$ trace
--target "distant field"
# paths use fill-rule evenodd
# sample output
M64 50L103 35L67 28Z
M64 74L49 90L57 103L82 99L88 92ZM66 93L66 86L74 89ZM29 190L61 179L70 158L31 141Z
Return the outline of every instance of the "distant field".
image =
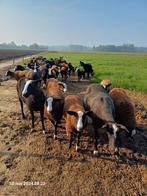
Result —
M10 49L0 49L0 62L2 60L6 60L18 57L22 57L23 56L36 54L40 52L41 51L37 52L39 51L29 50L16 50L12 49L14 50Z
M132 90L141 91L147 93L147 54L145 53L93 53L61 52L46 52L42 55L47 58L63 56L67 61L72 63L73 65L77 66L79 65L79 61L82 60L92 64L95 72L95 77L91 80L94 82L98 82L105 78L111 79L114 86L126 88Z

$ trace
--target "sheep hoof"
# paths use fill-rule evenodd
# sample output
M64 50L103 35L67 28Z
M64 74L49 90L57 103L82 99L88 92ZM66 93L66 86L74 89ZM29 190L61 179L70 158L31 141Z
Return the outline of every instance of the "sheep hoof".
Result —
M42 133L45 134L45 130L43 130Z
M81 149L80 146L76 145L76 151L80 150Z
M94 150L93 153L94 155L98 155L98 151L96 150Z

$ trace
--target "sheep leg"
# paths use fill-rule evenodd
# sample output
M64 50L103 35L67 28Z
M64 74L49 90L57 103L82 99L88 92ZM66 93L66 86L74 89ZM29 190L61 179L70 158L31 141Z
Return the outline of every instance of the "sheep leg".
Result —
M31 132L35 131L34 126L34 111L30 111L32 119L32 125Z
M57 137L57 130L58 122L55 122L54 124L55 128L54 137L55 140Z
M21 99L19 97L19 100L21 108L22 118L25 119L25 117L23 109L23 103Z
M72 131L70 135L69 146L69 150L71 148L73 140L74 140L74 135Z
M44 107L43 110L40 111L40 114L42 126L42 130L43 134L45 134L45 130L44 119Z
M98 155L98 147L97 149L98 141L97 143L98 135L96 127L94 130L94 149L93 153L94 155Z
M117 136L117 138L115 142L115 154L119 154L118 155L120 154L119 149L121 145L122 142L120 134Z
M76 151L78 151L80 148L80 144L81 132L79 132L78 135L78 139L76 147Z

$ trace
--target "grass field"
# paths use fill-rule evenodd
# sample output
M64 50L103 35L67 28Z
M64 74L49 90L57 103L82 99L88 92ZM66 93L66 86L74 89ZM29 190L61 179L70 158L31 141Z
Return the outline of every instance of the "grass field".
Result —
M64 52L45 52L42 56L49 58L53 57L58 57L62 56L69 62L71 62L74 66L78 66L80 60L86 61L87 63L91 63L95 72L95 77L91 80L94 82L98 82L105 78L111 79L114 86L126 88L131 90L140 91L147 93L147 54L145 53L96 53Z

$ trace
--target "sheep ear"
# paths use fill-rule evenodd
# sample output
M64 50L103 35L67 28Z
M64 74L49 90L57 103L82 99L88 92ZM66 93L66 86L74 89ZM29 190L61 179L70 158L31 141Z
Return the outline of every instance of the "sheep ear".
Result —
M77 113L73 111L67 111L68 114L71 115L77 116Z

